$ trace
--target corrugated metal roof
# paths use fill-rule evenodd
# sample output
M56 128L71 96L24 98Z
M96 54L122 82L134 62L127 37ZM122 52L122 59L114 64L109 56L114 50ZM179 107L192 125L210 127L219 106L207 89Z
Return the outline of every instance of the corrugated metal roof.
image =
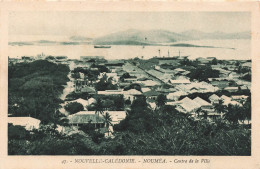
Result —
M143 94L148 97L151 96L158 96L160 93L156 91L150 90L152 91L148 91L144 93Z
M211 104L204 100L199 97L197 97L194 99L192 100L194 101L201 105L202 106L210 106Z
M101 115L99 115L99 119L98 120L98 116L95 111L81 111L77 113L69 116L68 118L70 122L70 123L75 124L86 124L91 120L92 122L90 123L103 123L104 121L104 117ZM125 119L126 115L126 112L124 111L104 111L104 114L107 113L109 114L112 120L112 124L116 124L120 122L121 120Z
M41 121L35 118L29 117L8 117L8 123L10 123L14 125L17 125L25 127L26 130L30 130L34 128L38 129Z
M180 106L184 109L186 110L184 111L190 112L202 106L195 101L190 99L191 98L186 97L179 102L181 102Z
M127 91L124 91L124 95L139 95L143 94L139 91L135 89L131 89Z
M73 114L75 115L71 115L67 118L69 119L69 123L74 124L88 124L89 122L94 123L104 123L104 118L101 116L96 115L98 114Z
M209 98L210 100L214 100L215 101L220 99L220 97L219 97L215 94L211 95Z

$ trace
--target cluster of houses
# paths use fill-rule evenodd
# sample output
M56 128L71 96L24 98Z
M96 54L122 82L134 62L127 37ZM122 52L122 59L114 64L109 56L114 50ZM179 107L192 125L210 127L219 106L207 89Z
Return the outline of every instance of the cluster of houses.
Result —
M228 97L224 95L220 96L213 94L218 91L223 90L234 93L240 90L250 90L251 83L241 80L239 74L235 73L236 66L234 66L235 62L231 61L223 64L212 65L212 69L220 71L220 78L209 78L207 82L191 81L187 75L191 72L178 67L174 70L162 68L161 65L169 64L178 65L180 60L185 58L178 57L173 59L165 58L159 59L159 65L155 65L153 69L145 70L140 67L129 62L119 61L117 60L102 64L108 67L111 73L100 73L99 78L101 78L105 75L113 80L111 81L118 86L118 90L108 90L96 91L96 95L123 95L123 98L132 102L139 96L145 96L152 109L156 108L155 100L161 93L167 97L166 105L175 105L178 109L180 111L184 113L189 113L195 115L196 111L200 109L207 111L209 120L223 116L220 114L215 112L214 108L214 104L217 104L222 99L225 105L232 104L242 106L242 101L244 101L247 96L241 95L235 95L231 97ZM194 93L213 93L210 97L205 100L199 97L191 99L187 96ZM196 60L202 63L200 64L206 64L212 61L215 58L212 57L208 58L199 58ZM140 86L140 90L134 89L125 90L125 88L132 84L136 84ZM250 69L251 67L251 62L241 61L241 65ZM122 80L120 77L127 72L130 75ZM234 80L241 83L233 83ZM170 86L166 88L162 86L166 85Z
M39 54L35 56L24 56L13 58L8 57L8 63L9 65L13 64L14 65L18 63L28 63L38 60L48 60L50 62L58 64L64 64L69 65L70 63L70 61L69 61L67 56L57 56L45 55L44 53L40 53L42 54Z
M248 97L249 96L241 95L235 95L231 97L230 97L223 95L219 97L218 95L214 94L212 94L212 95L208 97L207 101L199 97L193 98L195 99L191 99L188 97L186 97L176 102L171 103L174 105L176 105L176 109L180 111L180 112L187 113L191 114L195 119L199 119L200 117L201 112L205 112L207 115L205 118L211 121L223 117L223 113L220 113L219 115L218 111L217 113L214 107L215 104L219 104L220 101L222 101L223 105L228 106L229 104L233 105L242 106Z
M207 112L207 120L213 120L217 118L221 118L224 114L220 114L214 109L214 105L218 103L222 99L224 106L229 104L242 106L248 96L234 94L240 90L250 90L251 83L240 79L242 75L235 72L237 66L234 64L238 61L226 61L225 64L221 64L211 65L212 69L220 71L220 78L209 78L207 82L205 81L200 82L195 80L191 81L188 76L191 72L183 68L167 69L166 70L165 65L180 65L180 61L188 57L179 57L177 58L158 58L159 64L154 66L152 69L146 70L129 61L117 60L97 63L100 65L106 66L110 71L110 73L100 72L98 79L96 82L91 81L85 78L83 73L80 73L80 78L73 80L76 93L86 92L92 95L122 95L125 101L128 100L132 102L138 97L145 96L148 103L153 110L157 107L155 103L158 96L162 94L167 97L166 105L174 105L181 112L190 114L196 118L200 116L198 111ZM99 128L104 128L105 120L102 115L98 115L93 111L86 110L88 106L97 102L93 97L87 100L80 98L76 100L65 102L65 104L72 102L77 102L83 104L84 110L68 116L69 122L72 126L82 126L91 124ZM99 81L104 75L112 80L112 84L117 85L118 89L114 90L102 90L98 91L94 88L94 84ZM122 111L104 111L111 116L112 121L112 125L117 124L126 117L126 110ZM81 57L82 62L77 63L78 67L90 67L96 59L100 57ZM198 96L192 99L188 96L195 93L213 93L207 98L202 98ZM196 60L202 64L207 64L215 58L209 57L211 58L199 58ZM251 69L251 62L245 61L239 61L241 66L245 68ZM216 94L216 92L224 90L232 93L231 97ZM126 90L130 85L136 85L141 87L139 88L130 88ZM127 77L122 78L123 74L128 74ZM113 128L109 127L109 131L113 131Z

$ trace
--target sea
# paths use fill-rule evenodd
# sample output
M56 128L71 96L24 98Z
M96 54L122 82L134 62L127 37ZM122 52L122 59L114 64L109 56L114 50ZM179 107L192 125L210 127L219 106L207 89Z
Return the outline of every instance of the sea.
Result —
M94 48L94 45L33 45L13 46L9 45L9 57L14 58L24 56L36 56L39 54L44 53L45 55L60 56L66 56L71 59L78 59L82 56L104 56L104 58L108 60L119 59L128 59L137 57L147 59L157 56L158 57L169 57L181 55L182 56L189 56L189 59L195 59L199 57L215 57L222 60L242 60L251 59L251 40L246 40L237 39L235 40L205 40L193 41L175 42L178 43L183 43L202 46L213 46L217 48L195 47L188 47L166 46L145 46L123 45L112 45L111 48Z

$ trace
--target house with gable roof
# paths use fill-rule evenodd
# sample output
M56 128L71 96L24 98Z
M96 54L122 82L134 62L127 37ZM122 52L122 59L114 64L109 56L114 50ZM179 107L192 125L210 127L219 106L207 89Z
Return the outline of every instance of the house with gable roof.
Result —
M181 100L179 105L177 105L176 109L181 112L186 113L190 113L194 115L195 115L195 111L201 106L195 101L190 99L191 98L186 97L185 98Z
M199 104L201 109L206 110L213 109L213 105L212 104L207 102L207 101L204 100L199 97L197 97L194 99L192 100Z
M34 129L38 129L40 126L41 121L38 119L31 117L8 117L8 119L7 119L9 124L11 124L15 126L21 126L25 128L26 130L30 131Z
M94 111L81 111L79 112L68 116L69 124L73 126L82 126L91 125L95 125L96 128L101 128L105 126L104 121L105 123L105 120L103 116L99 114L99 115ZM112 120L112 122L111 120L112 125L117 124L126 117L126 112L124 111L104 111L104 113L108 113L110 116Z
M248 68L251 69L252 64L250 63L252 62L245 62L247 63L243 63L241 66L244 68Z
M211 102L211 104L215 104L219 103L220 97L215 94L212 94L209 98L209 99Z
M142 95L142 92L139 91L135 89L129 89L131 90L123 91L124 97L124 99L128 100L126 99L128 99L132 102L134 100L138 97Z
M170 93L167 95L167 99L171 100L175 100L176 101L182 96L184 96L188 94L189 93L187 93L183 91L175 91L177 92Z
M75 102L79 103L83 105L84 109L86 109L86 107L96 102L97 101L93 98L90 98L87 100L80 98L78 98L78 99L70 101L66 101L65 104L66 104L70 103Z
M228 106L229 104L233 105L237 105L242 106L242 104L236 101L232 100L233 99L224 95L223 95L219 98L221 98L222 101L223 99L223 105L224 105Z
M237 87L227 87L223 89L226 90L230 92L236 92L240 89Z
M157 100L155 99L159 96L157 95L160 95L160 93L156 91L152 90L148 91L142 94L145 96L146 96L147 100L148 99Z

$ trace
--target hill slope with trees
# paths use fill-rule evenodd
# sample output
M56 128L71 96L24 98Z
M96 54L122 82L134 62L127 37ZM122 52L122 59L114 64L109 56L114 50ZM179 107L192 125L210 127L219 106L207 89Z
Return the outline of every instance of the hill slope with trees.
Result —
M12 116L28 116L36 118L40 120L45 124L50 122L54 122L57 118L56 116L60 116L59 112L57 111L62 100L59 98L62 93L67 81L69 80L67 76L69 71L69 67L65 65L52 63L45 60L38 60L31 63L22 63L14 65L9 66L8 71L8 113Z

